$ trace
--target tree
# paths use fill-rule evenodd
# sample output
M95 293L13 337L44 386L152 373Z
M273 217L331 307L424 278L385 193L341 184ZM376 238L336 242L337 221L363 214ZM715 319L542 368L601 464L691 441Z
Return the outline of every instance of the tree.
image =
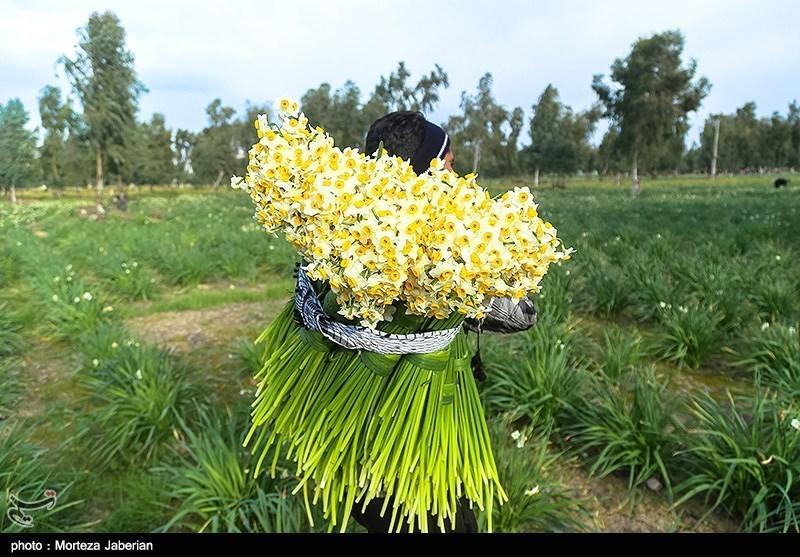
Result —
M597 163L599 172L602 176L611 173L616 173L619 175L622 171L624 162L619 150L618 142L619 134L619 129L611 125L604 135L597 149Z
M513 171L509 166L509 152L517 150L516 143L522 127L522 109L516 109L510 113L494 99L491 91L492 77L489 72L480 78L477 93L471 97L464 91L461 96L462 115L451 116L446 126L456 153L456 168L461 172L477 172L479 168L483 168L482 173L488 176L506 175Z
M796 166L798 159L798 144L800 144L800 114L795 103L790 104L786 118L776 112L769 118L758 118L756 103L748 102L731 114L712 114L707 119L700 137L701 141L698 158L699 166L707 170L713 156L713 144L715 123L719 122L718 168L727 171L743 171L762 170L766 167L779 168Z
M550 138L556 135L560 115L562 108L558 100L558 93L556 88L548 84L536 104L532 106L533 114L529 124L529 135L532 143L526 151L529 168L534 171L534 185L538 185L540 172L542 167L544 146L549 142Z
M63 184L68 185L90 185L96 181L95 166L96 160L95 151L90 141L86 124L78 113L70 124L68 134L64 149Z
M187 182L192 173L192 165L191 167L193 149L198 137L196 134L184 129L178 128L175 133L173 147L176 159L176 168L178 179L182 182Z
M96 181L98 195L102 194L105 177L104 170L109 158L119 166L125 158L126 137L134 127L139 95L147 90L136 78L133 55L125 48L125 31L116 15L110 12L100 13L95 12L90 17L87 25L79 30L78 52L74 60L63 56L60 60L75 93L82 105L87 137L95 153Z
M362 104L360 88L349 79L340 89L334 91L329 83L322 83L319 87L308 90L301 99L302 108L312 125L320 125L334 138L338 146L359 148L363 146L367 130L374 121L389 112L403 110L427 111L433 110L439 101L439 88L449 86L447 74L438 64L428 75L424 75L413 85L409 82L410 74L403 62L399 62L397 70L386 77L381 77L367 102Z
M559 178L564 175L573 174L583 165L587 163L592 149L589 143L589 139L599 115L596 109L574 114L571 108L560 102L558 91L552 84L548 84L536 104L532 106L533 115L530 121L529 133L531 138L531 144L525 151L529 170L534 170L534 184L538 185L540 171L554 174Z
M172 148L172 132L166 128L165 119L162 114L157 113L152 116L151 121L138 124L129 149L130 154L122 168L124 179L129 182L153 185L171 183L176 173Z
M196 180L202 183L213 183L215 188L220 184L224 176L235 174L239 169L240 156L239 147L240 131L237 124L234 120L235 111L232 107L223 106L220 99L215 99L206 109L210 125L199 134L192 150L192 167Z
M363 146L367 129L371 122L366 120L365 114L362 110L360 98L360 90L353 82L348 80L343 87L332 93L331 85L324 83L315 89L309 89L300 100L304 114L308 117L311 124L321 126L335 139L337 146L359 148Z
M75 128L77 115L72 109L68 100L62 102L60 88L48 85L42 89L38 102L41 124L44 131L44 139L40 151L40 163L45 183L51 186L64 186L65 168L68 164L66 143L71 129Z
M524 113L521 107L515 107L510 114L508 122L509 126L509 132L505 147L505 160L503 166L508 174L517 174L520 170L520 159L519 154L518 141L524 125Z
M592 86L605 110L604 115L619 129L618 146L631 162L633 195L638 195L640 188L639 171L640 165L653 166L665 145L677 137L683 138L688 127L688 114L698 109L710 88L708 80L702 77L695 81L696 61L692 60L685 67L682 62L684 39L680 31L669 31L637 40L627 58L615 60L611 67L611 78L613 85L604 83L602 75L595 75Z
M788 163L790 167L795 168L800 166L800 105L798 105L797 101L794 101L789 105L787 117L787 122L790 128L791 144L791 151Z
M388 78L382 76L373 93L373 99L383 104L387 112L405 110L420 111L425 112L433 109L439 103L439 87L447 88L449 84L449 79L447 74L437 63L428 75L423 75L415 85L408 84L408 79L411 75L402 60L398 65L396 72L392 72Z
M36 141L34 133L26 128L29 118L20 99L11 99L4 105L0 105L0 184L10 186L11 202L16 204L16 186L28 184L35 176Z
M779 112L774 112L770 118L761 120L760 133L760 143L761 149L760 158L761 166L765 166L771 168L780 168L789 166L792 148L792 131L791 126L783 116Z

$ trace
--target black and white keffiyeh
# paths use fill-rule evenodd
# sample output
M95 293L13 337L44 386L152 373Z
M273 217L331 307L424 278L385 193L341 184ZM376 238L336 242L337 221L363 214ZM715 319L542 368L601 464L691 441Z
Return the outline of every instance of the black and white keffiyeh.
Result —
M391 334L359 326L350 325L338 322L326 314L311 282L301 265L297 271L297 282L295 296L295 306L304 326L308 329L320 332L325 338L342 347L353 350L362 350L385 354L424 354L436 352L445 349L457 335L462 326L443 330L409 334Z

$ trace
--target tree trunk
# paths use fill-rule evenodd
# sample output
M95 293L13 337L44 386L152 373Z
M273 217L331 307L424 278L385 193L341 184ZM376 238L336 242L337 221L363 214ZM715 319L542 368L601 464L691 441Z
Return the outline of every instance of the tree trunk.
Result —
M58 166L55 161L54 159L51 165L51 167L52 175L55 183L53 184L47 184L50 185L61 185L61 178L60 174L58 170Z
M481 147L480 142L476 142L474 146L473 156L473 160L472 173L477 173L479 166L480 159L481 153Z
M715 131L713 145L713 150L711 166L711 179L715 179L717 174L718 145L719 145L720 119L718 118L715 123Z
M534 177L534 186L538 186L539 184L539 180L540 170L537 166L537 168L535 168Z
M638 197L640 192L641 188L638 170L638 153L635 153L633 158L632 173L632 186L631 193L634 197Z
M12 183L10 187L10 196L11 202L12 204L16 204L17 202L15 185Z
M620 186L621 184L621 173L618 172L616 176L615 184L616 186Z
M219 185L221 181L224 174L224 170L220 170L216 179L213 184L213 187L216 189Z
M96 152L96 183L97 193L98 197L102 198L104 184L103 163L102 151L98 148Z

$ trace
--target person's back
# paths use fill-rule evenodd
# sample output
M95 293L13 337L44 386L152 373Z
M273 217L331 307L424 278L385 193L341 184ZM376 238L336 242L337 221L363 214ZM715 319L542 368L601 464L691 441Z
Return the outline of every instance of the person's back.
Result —
M444 161L444 167L452 170L454 156L447 133L438 126L426 120L421 113L413 111L400 111L390 113L375 121L370 127L366 137L365 152L373 155L381 145L392 156L397 156L410 161L416 173L421 174L428 169L432 160L438 157ZM385 504L385 498L376 498L371 501L362 512L361 505L356 504L352 512L353 518L370 532L375 533L388 532L390 527L392 502ZM445 532L477 532L477 523L475 515L468 500L463 497L459 503L455 526L446 520ZM434 515L428 514L429 531L438 531L438 518ZM406 532L410 529L404 524L400 531ZM381 509L385 506L387 511L382 517Z

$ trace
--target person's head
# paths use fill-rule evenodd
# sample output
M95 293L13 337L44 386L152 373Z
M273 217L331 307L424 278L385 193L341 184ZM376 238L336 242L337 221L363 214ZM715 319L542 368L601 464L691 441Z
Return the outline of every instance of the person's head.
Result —
M370 127L366 137L365 152L372 155L377 149L382 140L384 149L392 156L397 156L410 161L416 172L420 174L426 171L431 160L438 157L444 161L444 167L451 170L454 157L448 136L440 127L427 121L420 112L410 111L398 111L387 114L375 121Z

